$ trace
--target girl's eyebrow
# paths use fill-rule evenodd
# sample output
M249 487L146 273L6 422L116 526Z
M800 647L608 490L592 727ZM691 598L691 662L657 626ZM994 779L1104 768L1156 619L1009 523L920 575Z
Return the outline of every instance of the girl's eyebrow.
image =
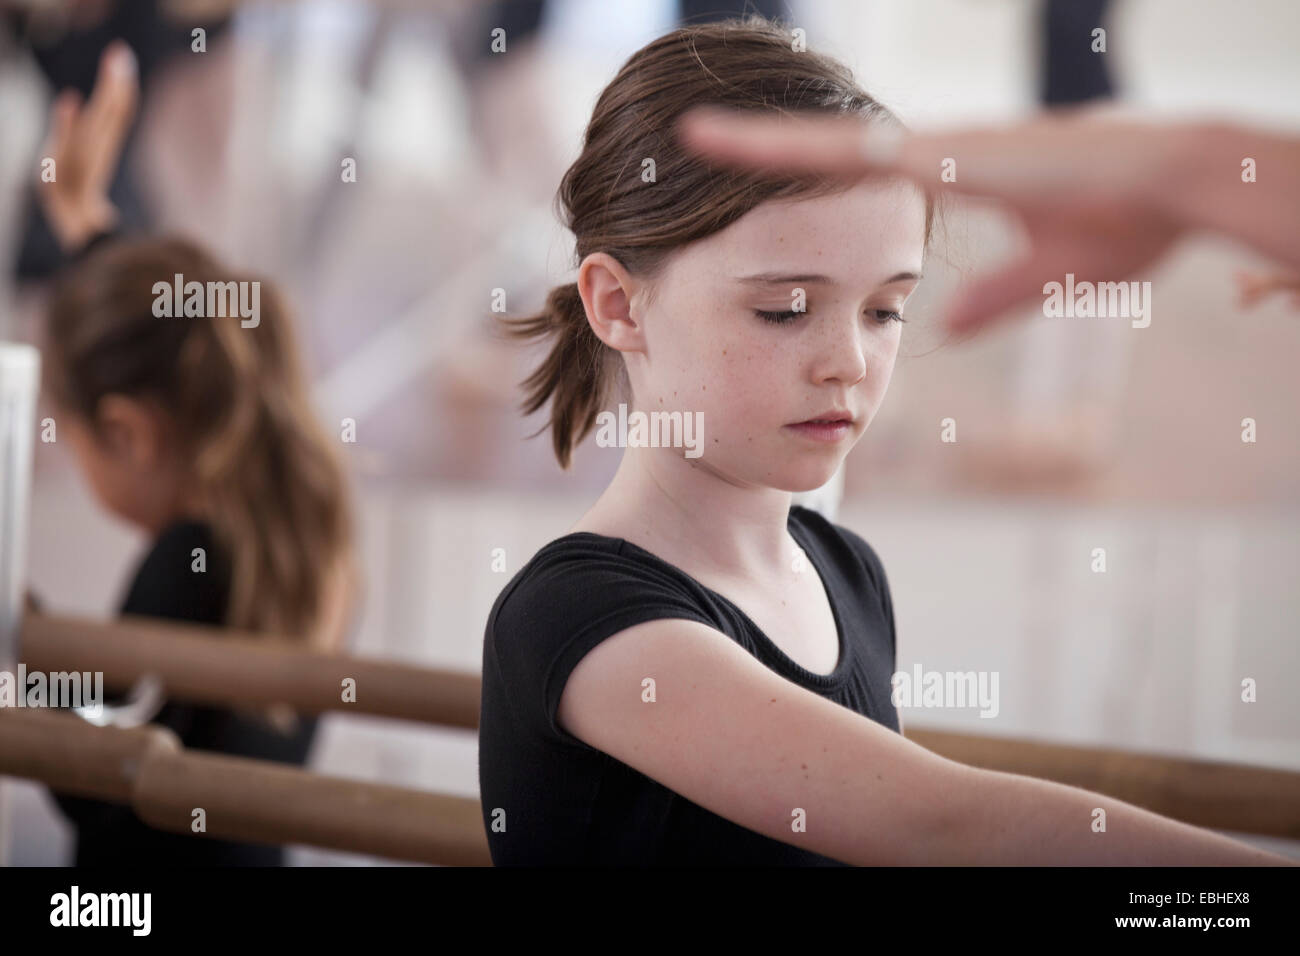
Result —
M817 283L830 284L834 281L828 276L817 274L791 275L785 275L770 272L738 277L734 277L736 281L748 284L779 284L802 283ZM897 274L884 281L881 285L887 285L895 282L907 280L922 280L922 272L904 271Z

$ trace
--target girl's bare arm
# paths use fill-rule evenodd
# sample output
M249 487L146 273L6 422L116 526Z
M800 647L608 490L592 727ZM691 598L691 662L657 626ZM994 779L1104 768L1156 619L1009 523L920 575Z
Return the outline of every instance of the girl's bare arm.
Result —
M970 768L953 810L952 830L943 840L950 863L961 865L1296 865L1294 861L1247 845L1205 829L1172 820L1123 801L1086 790L1018 774ZM1104 831L1094 827L1104 820Z
M695 622L666 619L640 624L607 638L586 654L570 674L556 716L562 729L724 818L785 843L857 865L994 864L1277 864L1289 861L1096 794L1027 777L975 769L938 756L881 725L778 676L720 632ZM1107 811L1107 833L1092 832L1095 806ZM654 702L644 700L645 678L653 679Z

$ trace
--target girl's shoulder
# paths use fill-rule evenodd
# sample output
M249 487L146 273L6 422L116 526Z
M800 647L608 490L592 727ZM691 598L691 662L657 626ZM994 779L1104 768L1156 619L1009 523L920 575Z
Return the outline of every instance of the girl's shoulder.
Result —
M861 565L878 590L887 590L887 584L883 565L876 551L862 536L846 527L832 522L819 512L795 504L791 509L791 524L798 527L815 540L824 554L831 560Z
M561 730L556 715L562 690L575 665L601 641L639 624L661 618L685 619L720 628L719 612L706 592L672 567L639 550L625 540L580 531L557 539L542 547L505 586L493 606L486 626L483 654L483 706L485 713L509 708L546 737L591 750Z
M697 621L718 628L720 612L715 599L702 586L675 567L624 539L588 532L574 532L556 539L541 547L500 592L489 615L486 637L490 644L500 644L503 652L524 644L530 653L558 653L593 644L603 637L645 621L667 617Z
M569 617L586 617L606 609L650 603L697 606L690 579L673 566L621 538L585 531L566 534L545 544L517 572L500 594L493 609L493 621L516 612L534 618L548 611Z
M887 575L876 551L862 536L847 528L830 521L815 511L797 506L792 509L792 524L796 523L817 541L828 564L836 565L841 571L840 580L845 582L845 589L855 601L867 600L863 586L864 579L874 593L874 597L889 629L891 647L896 654L897 641L892 596Z

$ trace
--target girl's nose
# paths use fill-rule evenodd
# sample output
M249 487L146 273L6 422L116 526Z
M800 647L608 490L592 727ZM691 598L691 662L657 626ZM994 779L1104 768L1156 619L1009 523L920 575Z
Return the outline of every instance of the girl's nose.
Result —
M814 361L814 378L815 382L836 381L847 386L855 385L866 377L867 357L865 350L868 346L861 325L862 321L855 312L847 316L839 315L824 324L822 334L818 339Z

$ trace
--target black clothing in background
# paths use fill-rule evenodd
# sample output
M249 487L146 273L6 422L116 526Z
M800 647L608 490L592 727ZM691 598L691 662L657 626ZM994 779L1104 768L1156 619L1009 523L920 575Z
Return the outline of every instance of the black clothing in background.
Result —
M784 654L736 605L672 565L624 539L586 533L568 534L544 546L503 589L491 612L485 633L479 736L480 799L494 865L787 865L840 866L838 861L765 836L715 814L562 730L555 716L568 676L585 654L610 635L659 617L694 620L721 631L780 676L898 732L898 715L891 701L896 635L889 586L877 554L863 539L808 509L793 506L787 526L824 583L840 633L840 659L832 674L811 673ZM506 832L492 832L493 817L498 809L505 811Z
M1093 52L1093 30L1103 26L1110 0L1045 0L1042 15L1044 41L1042 51L1043 60L1042 103L1047 107L1065 106L1114 97L1114 87L1109 70L1111 55L1108 36L1107 52Z
M208 866L218 865L279 866L285 862L282 847L238 843L197 835L176 834L152 829L138 819L131 808L95 800L55 794L55 800L77 830L75 865ZM138 569L120 613L221 626L228 611L230 572L208 525L185 521L171 525L160 536ZM307 761L319 718L300 716L297 732L288 737L261 723L222 709L168 702L152 722L175 730L186 748L301 765ZM192 571L194 548L205 549L206 571Z

